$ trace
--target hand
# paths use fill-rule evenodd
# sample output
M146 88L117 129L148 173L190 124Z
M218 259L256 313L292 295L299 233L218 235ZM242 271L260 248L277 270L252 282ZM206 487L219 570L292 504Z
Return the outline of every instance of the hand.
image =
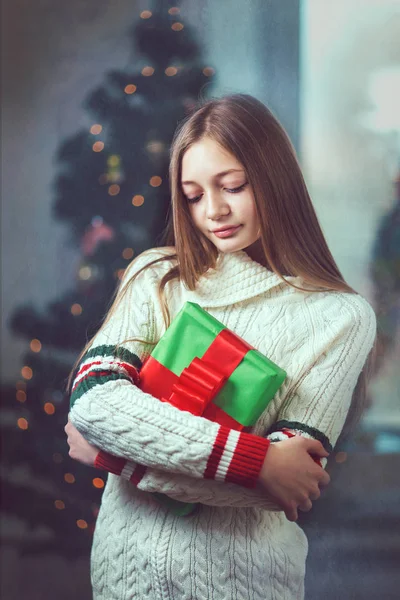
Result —
M89 466L94 466L95 460L99 451L99 449L89 443L69 420L64 429L67 435L67 442L70 448L69 453L70 457Z
M298 510L307 511L311 509L313 500L319 499L320 493L320 486L326 486L330 481L330 477L327 472L314 461L313 457L323 458L329 456L319 441L310 439L298 435L289 439L270 444L259 478L259 482L277 502L283 509L289 521L296 521L298 517Z

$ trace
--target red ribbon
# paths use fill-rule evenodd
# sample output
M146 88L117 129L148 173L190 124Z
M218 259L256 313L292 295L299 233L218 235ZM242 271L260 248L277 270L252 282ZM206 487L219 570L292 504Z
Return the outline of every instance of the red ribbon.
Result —
M182 371L181 375L177 376L151 356L145 362L140 373L140 388L163 401L168 402L180 409L232 428L242 430L244 426L231 417L212 402L227 380L243 359L246 353L254 348L229 329L224 329L218 334L205 353L202 358L195 357L187 368Z

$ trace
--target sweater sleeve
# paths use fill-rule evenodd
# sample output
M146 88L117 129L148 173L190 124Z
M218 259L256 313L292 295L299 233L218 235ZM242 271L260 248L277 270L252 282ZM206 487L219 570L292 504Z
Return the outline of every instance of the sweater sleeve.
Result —
M252 490L237 484L212 480L198 479L185 475L170 473L138 464L132 461L125 460L100 451L96 459L95 466L126 479L142 491L153 493L163 493L174 499L184 502L195 503L200 503L213 506L254 507L272 511L279 511L283 510L267 493L265 489L258 486Z
M140 390L135 384L135 373L154 347L149 344L156 336L155 304L157 297L158 278L152 266L138 275L134 282L128 284L130 277L155 257L148 252L139 256L128 269L116 298L117 302L115 309L93 340L77 369L72 388L70 420L89 442L105 452L138 464L199 479L212 479L223 482L238 484L250 488L255 487L270 442L262 437L236 431L180 410ZM143 338L146 342L135 341L131 338Z
M360 374L376 337L376 319L374 311L366 300L358 294L332 294L333 301L323 309L317 311L312 304L308 310L313 333L310 337L314 360L306 369L292 387L279 410L277 420L268 432L267 438L274 442L294 435L301 435L319 440L328 452L332 451L341 432L351 404L352 396ZM322 464L326 464L326 459L322 459Z

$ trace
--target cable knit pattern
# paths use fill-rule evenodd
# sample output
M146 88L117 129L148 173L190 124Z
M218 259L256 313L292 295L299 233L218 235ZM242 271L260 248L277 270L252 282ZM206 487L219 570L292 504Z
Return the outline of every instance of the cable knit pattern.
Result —
M158 281L173 264L172 259L147 270L123 293L116 313L93 340L91 354L78 369L75 402L70 413L71 421L89 441L104 451L129 462L124 476L109 475L96 527L92 553L92 580L95 600L127 600L131 598L154 600L275 600L279 599L296 600L303 598L304 575L307 541L298 524L287 521L283 513L255 484L259 466L251 446L265 454L268 444L294 434L319 438L327 448L334 447L346 417L356 382L375 337L376 323L374 312L366 300L358 295L344 293L297 291L253 260L243 250L232 254L220 254L215 268L203 275L194 291L189 291L181 282L169 282L166 291L172 319L187 300L197 303L286 371L288 377L251 431L240 443L218 425L161 402L136 387L133 367L139 367L153 349L150 344L128 341L137 336L156 342L165 331L157 291ZM233 465L238 451L254 473L248 478L236 473L222 479L205 479L206 467L218 436L232 440L224 449L224 460ZM202 503L196 512L188 517L175 517L147 492L161 492L179 500ZM154 249L139 256L127 271L121 290L125 288L131 274L157 256L168 253L167 249ZM129 479L130 472L148 467L136 487ZM307 288L302 278L290 277L289 282ZM103 350L120 343L120 354Z

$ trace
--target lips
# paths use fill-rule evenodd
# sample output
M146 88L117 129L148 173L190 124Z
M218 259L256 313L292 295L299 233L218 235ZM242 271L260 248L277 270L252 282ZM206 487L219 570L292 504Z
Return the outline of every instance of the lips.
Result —
M227 226L220 229L213 230L212 232L214 233L226 231L232 229L234 229L240 227L240 225L236 226L230 225L232 226Z

